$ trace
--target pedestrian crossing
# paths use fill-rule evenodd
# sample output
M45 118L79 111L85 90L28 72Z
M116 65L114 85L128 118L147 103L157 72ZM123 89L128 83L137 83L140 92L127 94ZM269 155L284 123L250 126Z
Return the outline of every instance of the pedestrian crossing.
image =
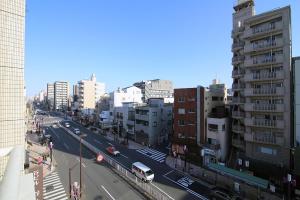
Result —
M46 200L67 200L68 198L68 197L62 184L60 180L59 176L57 172L53 172L44 178L43 183L43 199Z
M166 154L150 148L146 148L142 149L137 149L136 151L152 159L161 163L163 163L164 162L166 158Z

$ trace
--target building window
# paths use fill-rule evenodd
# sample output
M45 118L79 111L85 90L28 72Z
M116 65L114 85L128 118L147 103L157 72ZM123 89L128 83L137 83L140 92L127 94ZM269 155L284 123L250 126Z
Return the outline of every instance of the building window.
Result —
M195 101L195 98L191 97L187 99L189 100L187 101Z
M222 125L222 131L225 131L225 125L226 124Z
M153 127L157 127L157 122L153 122Z
M180 126L184 126L185 125L185 121L183 120L178 120L178 125Z
M179 108L178 110L178 114L185 114L185 109L183 108Z
M217 132L218 130L218 125L214 124L208 124L208 130L210 131Z
M153 116L157 116L157 112L152 112Z
M276 156L277 154L277 150L275 149L264 147L259 147L260 152L266 154L272 155Z
M185 100L185 98L183 97L179 97L178 100L178 102L184 102Z
M195 109L191 108L190 108L188 112L191 113L195 113Z
M185 138L185 134L183 133L178 133L178 138Z
M212 101L218 101L218 97L212 96Z

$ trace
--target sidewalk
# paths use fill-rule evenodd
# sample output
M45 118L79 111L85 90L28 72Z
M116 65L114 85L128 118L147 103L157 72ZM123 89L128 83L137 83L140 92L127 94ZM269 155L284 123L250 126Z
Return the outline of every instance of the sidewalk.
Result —
M27 149L29 152L29 169L34 168L32 167L38 166L38 160L39 158L43 158L43 155L48 155L49 153L48 147L40 145L34 141L27 140L32 144L30 146L28 143L28 147ZM44 160L42 164L43 166L43 177L47 176L49 174L53 171L55 170L55 161L53 158L52 165L50 167L51 161L49 156L47 156L46 160Z

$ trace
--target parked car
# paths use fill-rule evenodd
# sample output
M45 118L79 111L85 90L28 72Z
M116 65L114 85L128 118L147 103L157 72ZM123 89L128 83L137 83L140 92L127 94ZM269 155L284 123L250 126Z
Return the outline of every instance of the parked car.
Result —
M108 146L110 147L106 148L106 151L110 154L115 156L119 156L120 154L120 152L116 150L114 146Z
M78 135L80 134L80 130L78 128L74 128L74 132L77 136Z
M65 127L69 128L70 126L70 125L67 121L65 124Z
M222 188L216 187L217 188L213 188L210 193L210 199L215 200L242 200L242 198L237 195L236 195L231 192L227 190Z

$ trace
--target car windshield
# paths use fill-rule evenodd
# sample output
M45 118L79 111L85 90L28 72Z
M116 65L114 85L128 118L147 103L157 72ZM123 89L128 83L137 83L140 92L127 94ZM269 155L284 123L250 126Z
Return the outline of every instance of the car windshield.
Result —
M149 176L153 174L152 170L148 170L147 172L146 170L146 176Z

